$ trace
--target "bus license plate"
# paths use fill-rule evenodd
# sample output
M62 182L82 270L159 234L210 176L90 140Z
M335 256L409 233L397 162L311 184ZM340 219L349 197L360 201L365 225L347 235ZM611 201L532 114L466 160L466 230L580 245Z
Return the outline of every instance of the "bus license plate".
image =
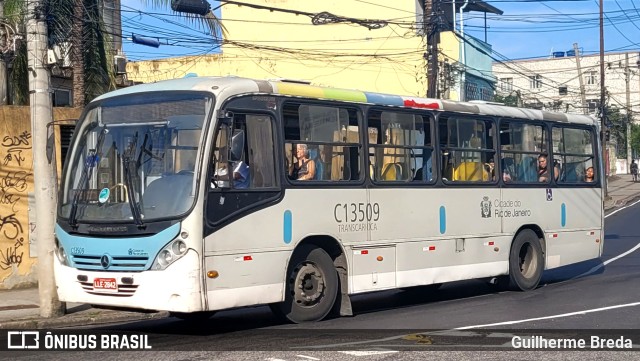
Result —
M116 279L114 278L95 278L93 283L94 289L95 291L110 292L117 292L118 288L117 287Z

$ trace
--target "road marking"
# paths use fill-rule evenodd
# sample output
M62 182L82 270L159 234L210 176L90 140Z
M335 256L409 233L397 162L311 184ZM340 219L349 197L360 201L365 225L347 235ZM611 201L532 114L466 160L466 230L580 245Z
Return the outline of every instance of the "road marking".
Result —
M635 302L626 304L611 306L567 313L555 315L511 321L500 322L496 323L479 325L467 326L456 328L454 330L463 330L479 328L516 324L534 321L565 317L569 317L577 315L581 315L598 312L621 308L640 306L640 302Z
M312 356L300 355L295 355L298 357L307 359L312 360L320 360L319 358L311 357Z
M383 354L396 353L400 351L389 350L387 351L340 351L338 352L353 356L368 356L379 355Z
M625 304L605 307L580 311L548 316L520 320L510 321L488 324L467 326L455 328L448 330L431 332L431 334L436 334L440 333L444 335L453 333L454 335L458 331L488 327L497 326L518 324L528 322L580 315L622 308L640 306L640 302L636 302ZM311 346L314 348L322 348L340 346L349 346L367 344L375 342L382 342L400 339L408 335L398 335L395 336L373 340L350 342L328 345ZM583 276L594 272L602 267L615 261L635 251L640 247L640 243L626 252L608 260L575 278ZM354 356L365 356L383 354L398 352L399 351L338 351L341 353ZM610 216L622 210L640 203L640 200L621 208L605 216L605 218Z
M633 206L639 203L640 203L640 200L637 201L633 203L620 208L604 216L606 217L603 218L606 218L615 214L616 213L625 209Z
M612 262L633 252L640 248L640 243L628 251L608 260L596 266L595 266L588 271L584 273L574 277L569 280L572 280L578 278L583 277L595 272L601 268Z

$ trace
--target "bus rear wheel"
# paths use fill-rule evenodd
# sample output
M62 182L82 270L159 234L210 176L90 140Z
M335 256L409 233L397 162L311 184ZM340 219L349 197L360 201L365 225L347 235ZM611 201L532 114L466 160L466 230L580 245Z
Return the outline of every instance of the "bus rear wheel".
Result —
M291 322L298 323L319 321L326 317L332 309L336 300L338 289L338 275L331 258L323 249L310 245L301 245L294 253L288 268L286 282L285 298L283 302L271 306L272 310L278 315L282 316Z
M539 238L533 230L525 229L517 235L511 247L509 261L509 289L514 290L527 291L535 289L538 285L541 279L544 267L544 262L542 249Z

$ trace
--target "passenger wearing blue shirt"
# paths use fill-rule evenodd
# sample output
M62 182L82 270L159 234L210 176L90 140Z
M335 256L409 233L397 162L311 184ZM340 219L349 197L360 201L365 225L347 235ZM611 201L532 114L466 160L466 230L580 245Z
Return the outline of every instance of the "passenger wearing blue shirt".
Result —
M233 166L234 188L249 188L249 168L243 160L238 162L233 162Z
M250 179L249 166L244 162L242 161L232 162L233 170L233 188L238 189L244 189L249 188L250 183ZM218 187L229 187L229 183L227 179L227 169L226 165L224 165L216 171L215 176L216 182Z

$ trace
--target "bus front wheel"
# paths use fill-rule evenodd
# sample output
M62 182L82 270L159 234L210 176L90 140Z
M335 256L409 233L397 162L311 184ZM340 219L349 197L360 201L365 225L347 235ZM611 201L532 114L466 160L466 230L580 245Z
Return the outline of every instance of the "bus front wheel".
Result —
M294 253L288 268L286 282L285 298L283 302L272 305L272 310L279 315L294 323L310 322L322 320L331 310L336 300L338 289L338 275L331 258L323 249L310 245L301 245Z
M529 291L535 289L538 285L542 276L544 265L543 253L539 238L533 230L525 229L517 235L511 247L509 261L509 288L513 290Z

